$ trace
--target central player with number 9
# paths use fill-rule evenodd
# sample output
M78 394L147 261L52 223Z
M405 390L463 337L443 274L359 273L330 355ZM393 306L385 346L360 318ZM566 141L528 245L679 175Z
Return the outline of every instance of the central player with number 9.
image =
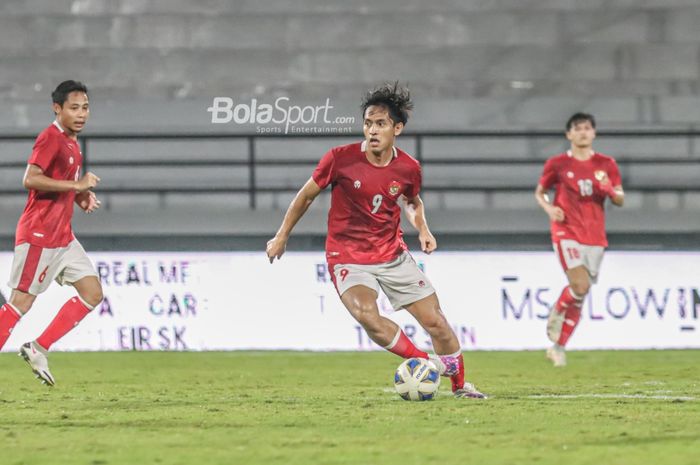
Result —
M464 362L459 341L442 311L435 291L428 277L408 251L400 224L402 208L410 224L416 228L421 249L428 254L436 249L437 243L428 226L420 194L422 179L421 163L395 145L396 139L402 132L413 107L409 91L396 82L383 85L369 92L362 103L364 140L330 149L321 159L311 177L295 196L276 235L267 244L266 252L271 262L283 255L292 229L323 189L331 187L331 204L328 216L328 234L326 240L326 257L332 281L343 304L374 343L399 356L410 360L398 377L406 383L401 389L417 383L434 388L440 375L450 378L454 398L482 398L487 397L465 380ZM395 322L380 314L377 302L380 293L384 294L394 310L406 309L429 334L434 355L420 350ZM433 392L413 390L414 395L430 396ZM432 368L417 359L434 361ZM428 378L415 379L417 373Z

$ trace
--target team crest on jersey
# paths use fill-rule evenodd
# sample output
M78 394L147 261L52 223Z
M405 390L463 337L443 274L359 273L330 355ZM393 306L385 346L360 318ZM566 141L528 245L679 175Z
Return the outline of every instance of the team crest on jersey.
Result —
M401 187L400 183L396 181L392 181L389 186L389 191L390 195L395 196L399 193Z
M361 186L361 182L359 180L355 180L354 183L354 187L355 189L359 189Z
M569 178L573 178L574 177L574 173L572 171L568 171L567 173L567 177Z
M599 181L603 181L606 177L607 179L607 174L605 171L601 170L596 170L594 173L595 178Z
M71 157L69 157L69 164L72 164L70 165L74 164L74 159L71 155Z

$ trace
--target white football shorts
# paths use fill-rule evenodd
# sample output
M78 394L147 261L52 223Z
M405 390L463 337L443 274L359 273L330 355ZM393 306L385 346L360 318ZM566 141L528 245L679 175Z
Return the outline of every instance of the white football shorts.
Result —
M399 257L392 261L387 263L367 265L353 264L338 264L331 267L338 293L341 297L349 289L354 286L361 285L371 288L379 294L380 289L384 292L393 308L397 310L433 294L435 290L427 277L418 266L413 258L408 252L404 251Z
M98 276L93 265L79 241L75 239L65 247L59 248L45 248L27 243L20 244L15 247L10 279L8 283L9 287L33 295L37 295L45 291L53 280L62 285L69 285L87 276Z
M600 267L603 259L605 248L601 246L593 246L581 244L575 240L567 239L562 239L557 242L553 243L553 247L565 271L579 266L584 266L588 272L592 283L596 283L598 278Z

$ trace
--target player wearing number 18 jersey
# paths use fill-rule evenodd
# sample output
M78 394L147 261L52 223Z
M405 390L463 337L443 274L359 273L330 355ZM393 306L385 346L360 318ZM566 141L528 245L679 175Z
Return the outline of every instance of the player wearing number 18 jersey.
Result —
M326 244L326 255L333 282L343 303L351 314L363 327L373 341L390 351L405 358L417 357L431 359L443 375L450 377L455 397L485 398L485 396L464 380L464 363L458 340L441 310L434 288L408 252L400 226L401 206L405 206L408 219L419 232L419 239L423 252L430 253L436 249L436 242L427 225L423 203L419 195L421 186L421 169L418 162L394 145L395 139L402 131L412 107L408 91L395 83L383 86L367 94L362 106L365 138L363 142L333 148L323 156L312 176L301 189L291 204L277 233L267 244L267 254L271 263L284 253L291 230L320 192L328 186L332 187L331 206L328 216L328 234ZM381 288L395 309L407 309L431 336L436 355L429 355L416 347L394 321L380 315L376 301Z
M623 206L624 196L619 170L614 158L592 151L592 143L595 137L595 121L594 116L578 112L567 121L567 138L571 143L571 148L567 152L551 158L547 161L535 193L536 200L550 218L553 247L566 273L569 283L563 290L555 305L550 311L546 333L554 345L548 349L547 355L557 367L567 364L564 349L580 318L582 303L589 290L591 284L596 282L605 249L608 244L605 229L605 201L609 197L614 205ZM552 188L556 189L553 203L549 202L546 193Z

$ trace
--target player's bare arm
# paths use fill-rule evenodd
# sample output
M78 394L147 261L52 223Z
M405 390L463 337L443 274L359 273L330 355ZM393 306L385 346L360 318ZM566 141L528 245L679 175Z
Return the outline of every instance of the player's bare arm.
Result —
M86 173L80 180L76 181L54 179L45 175L42 169L38 165L28 164L23 180L23 186L27 189L31 189L43 192L65 192L73 190L80 192L84 192L97 186L101 179L91 172Z
M297 223L306 212L316 197L320 194L321 190L313 178L310 178L299 191L291 203L286 213L281 226L274 237L267 242L266 252L271 264L275 258L280 259L286 249L287 242L292 230Z
M419 233L419 239L421 248L425 253L429 254L437 248L437 243L435 238L430 231L426 220L424 204L420 196L416 196L410 199L403 196L404 205L404 209L407 218L411 224Z
M539 183L535 191L535 197L537 201L540 206L547 214L551 221L560 222L564 221L565 217L563 210L559 207L552 205L549 200L546 189L541 185Z

